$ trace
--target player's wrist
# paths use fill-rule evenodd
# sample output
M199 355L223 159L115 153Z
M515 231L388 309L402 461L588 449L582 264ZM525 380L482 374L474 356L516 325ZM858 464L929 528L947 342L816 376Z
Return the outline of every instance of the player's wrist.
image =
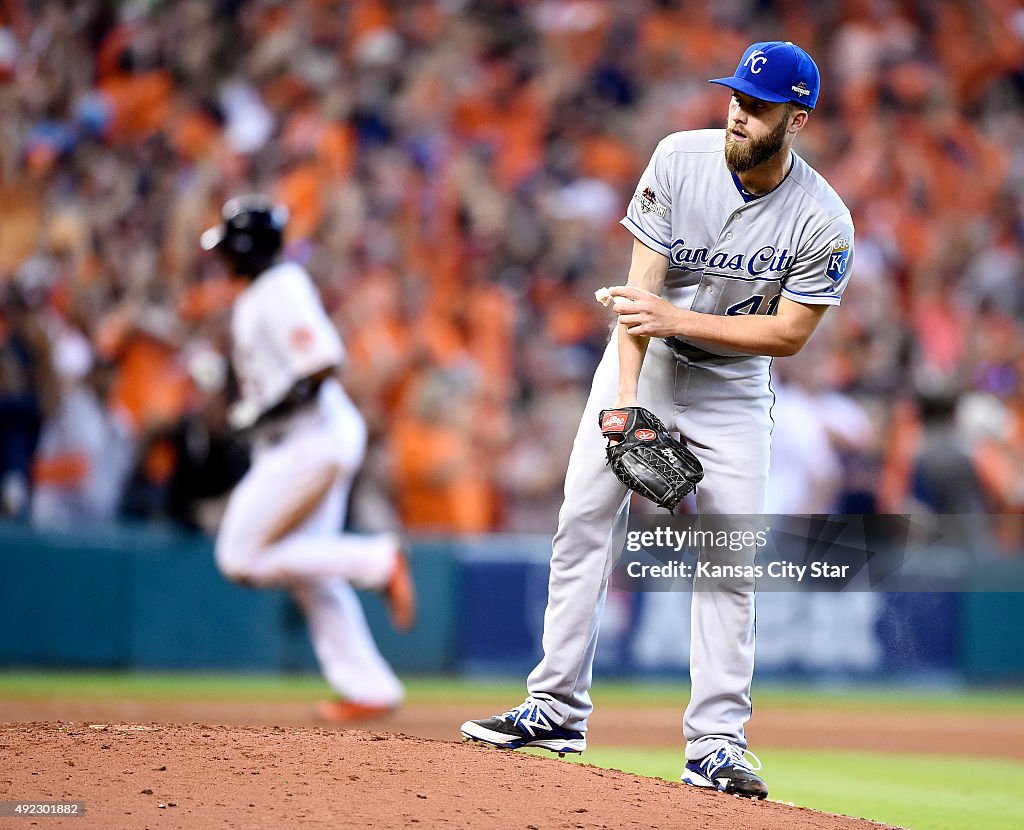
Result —
M684 337L692 335L692 319L696 313L688 309L684 309L676 307L674 314L674 323L673 327L675 331L673 336Z

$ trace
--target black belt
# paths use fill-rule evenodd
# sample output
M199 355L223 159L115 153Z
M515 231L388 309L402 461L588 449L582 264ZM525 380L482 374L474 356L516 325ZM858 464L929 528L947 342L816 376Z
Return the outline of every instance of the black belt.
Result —
M673 352L677 356L689 362L698 363L708 363L718 365L728 364L751 359L752 355L719 355L701 348L676 337L664 338L665 343Z

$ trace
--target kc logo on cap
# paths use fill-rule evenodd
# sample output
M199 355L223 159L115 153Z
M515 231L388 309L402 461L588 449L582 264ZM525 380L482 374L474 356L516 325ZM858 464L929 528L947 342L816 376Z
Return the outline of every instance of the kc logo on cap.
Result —
M773 41L753 43L744 53L733 76L715 79L709 82L725 86L755 98L773 103L796 102L811 109L816 106L820 84L819 70L813 60L803 49L790 42Z
M747 55L742 65L750 67L750 71L754 74L759 74L761 71L761 66L768 61L761 50L756 50Z

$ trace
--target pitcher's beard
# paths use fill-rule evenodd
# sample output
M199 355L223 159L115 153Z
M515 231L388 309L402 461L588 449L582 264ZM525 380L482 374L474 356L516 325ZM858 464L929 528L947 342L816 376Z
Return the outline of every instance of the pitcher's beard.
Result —
M738 142L733 139L727 124L725 146L725 156L728 169L734 173L744 173L769 160L781 151L784 146L787 127L787 119L782 119L779 124L773 131L758 139L750 138L745 142Z

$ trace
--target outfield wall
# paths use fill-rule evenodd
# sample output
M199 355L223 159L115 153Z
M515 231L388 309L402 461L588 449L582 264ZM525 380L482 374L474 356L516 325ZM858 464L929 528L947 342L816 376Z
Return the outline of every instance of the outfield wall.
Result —
M301 615L284 591L250 590L225 582L214 566L210 539L165 527L127 526L68 533L39 532L17 524L0 524L0 666L199 670L306 671L316 667ZM912 594L760 594L758 600L758 675L792 679L851 678L924 680L942 682L1024 682L1024 593L958 593L950 591ZM382 650L401 672L522 674L538 659L547 577L548 540L540 536L496 536L472 540L420 539L412 547L413 568L420 594L420 619L413 633L400 636L390 630L379 598L365 595L363 603ZM685 675L687 659L688 594L610 592L596 663L598 673L632 676ZM1024 571L1022 561L992 565L992 585Z

